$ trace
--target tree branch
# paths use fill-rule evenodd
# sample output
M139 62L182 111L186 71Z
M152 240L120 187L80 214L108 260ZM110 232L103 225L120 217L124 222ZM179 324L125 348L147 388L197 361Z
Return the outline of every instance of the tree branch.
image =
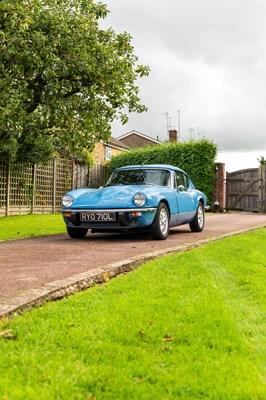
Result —
M43 93L44 88L46 84L42 77L42 75L43 71L40 71L35 77L32 81L29 82L28 87L33 90L33 102L26 107L26 110L29 114L33 112L37 108L41 101L41 97Z

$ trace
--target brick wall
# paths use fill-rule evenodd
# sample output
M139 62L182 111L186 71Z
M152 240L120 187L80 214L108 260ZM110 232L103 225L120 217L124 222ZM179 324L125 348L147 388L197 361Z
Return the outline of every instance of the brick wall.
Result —
M172 142L177 142L178 140L178 134L177 130L169 130L169 141Z

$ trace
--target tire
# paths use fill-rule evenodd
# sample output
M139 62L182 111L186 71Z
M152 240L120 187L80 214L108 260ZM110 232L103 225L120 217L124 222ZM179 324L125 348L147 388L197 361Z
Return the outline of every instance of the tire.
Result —
M169 233L169 212L167 207L164 203L160 203L156 214L153 222L150 228L150 233L153 239L158 240L164 240L168 237Z
M67 232L70 237L75 239L80 238L84 238L86 235L88 231L88 229L84 228L75 228L67 226Z
M205 217L204 208L201 202L198 205L198 207L194 218L190 223L189 225L192 232L200 232L203 230L205 222Z

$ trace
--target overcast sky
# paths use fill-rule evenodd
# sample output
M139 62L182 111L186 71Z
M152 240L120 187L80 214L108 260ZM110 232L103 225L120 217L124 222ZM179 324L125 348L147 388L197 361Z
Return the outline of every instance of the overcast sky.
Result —
M167 137L167 126L177 130L180 123L181 141L190 138L207 137L217 143L221 151L218 161L228 162L237 156L239 161L234 169L257 166L257 158L262 155L266 156L266 0L102 0L108 7L110 13L104 22L104 26L112 26L117 33L125 31L131 34L134 47L140 64L148 65L151 69L150 77L139 80L141 100L148 108L148 112L141 114L130 114L129 124L122 126L119 122L113 125L113 136L117 137L133 129L164 141Z

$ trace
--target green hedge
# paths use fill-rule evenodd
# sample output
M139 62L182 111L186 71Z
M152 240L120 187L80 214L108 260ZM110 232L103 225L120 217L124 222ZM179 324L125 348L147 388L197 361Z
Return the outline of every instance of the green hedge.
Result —
M113 157L110 162L110 166L112 170L118 167L126 165L151 164L170 164L181 168L190 176L196 188L203 191L207 195L209 204L211 200L211 193L213 192L215 175L215 160L217 153L217 145L206 139L203 140L178 143L169 143L158 146L147 147L134 149L129 152L125 152Z

